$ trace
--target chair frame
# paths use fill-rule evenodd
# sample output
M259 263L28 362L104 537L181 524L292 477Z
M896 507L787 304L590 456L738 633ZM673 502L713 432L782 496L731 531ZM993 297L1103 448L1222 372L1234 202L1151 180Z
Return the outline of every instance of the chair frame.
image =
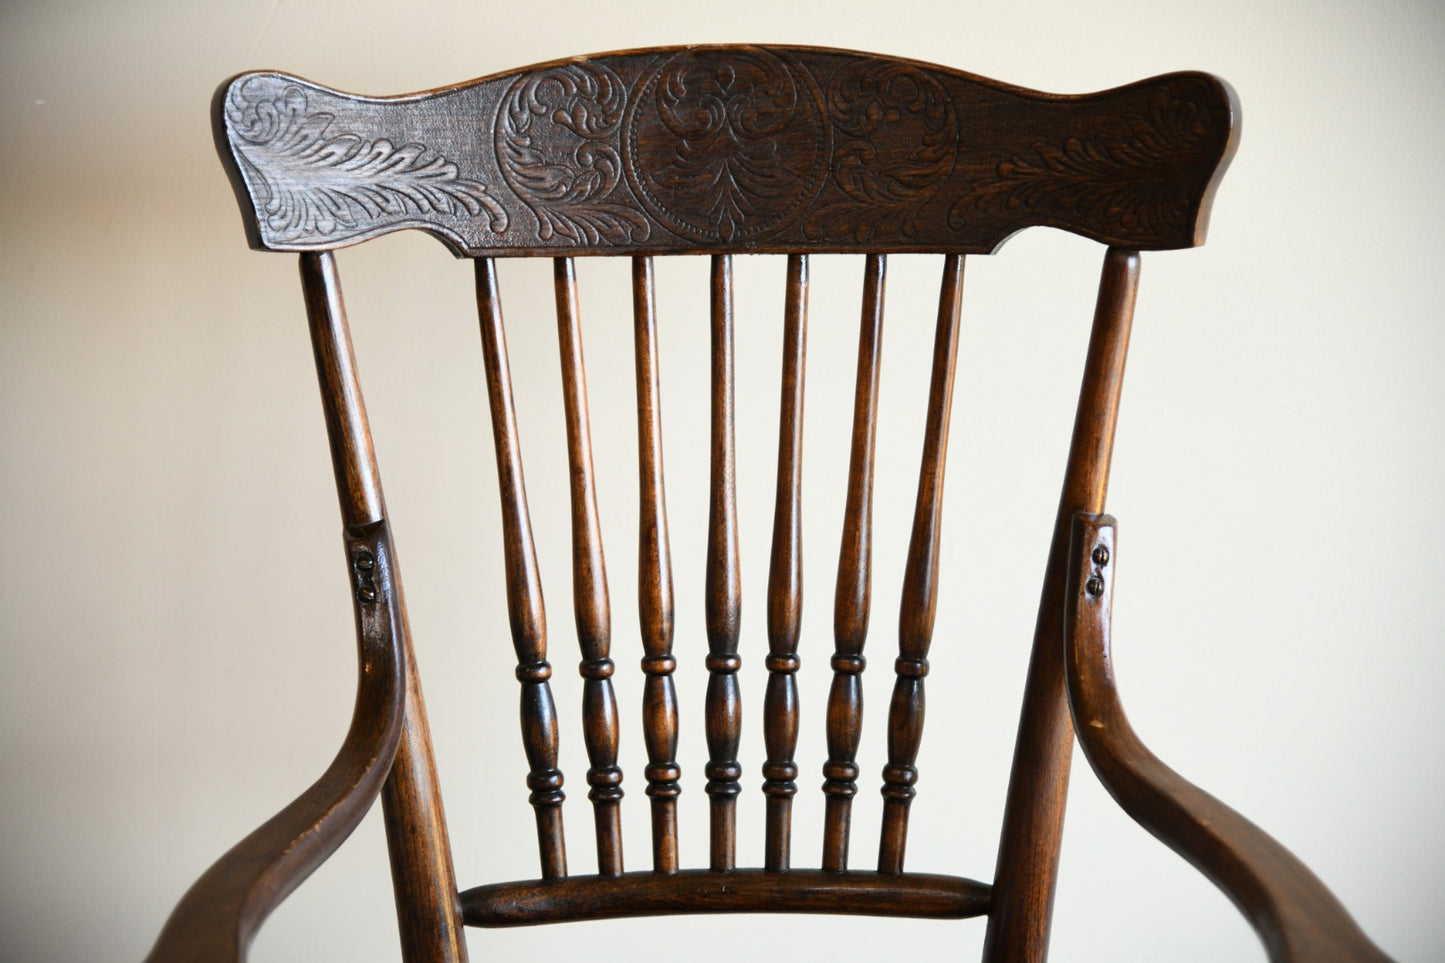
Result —
M1142 252L1202 244L1213 194L1237 145L1238 101L1226 83L1203 73L1171 74L1094 95L1053 96L914 61L816 48L724 46L648 49L564 60L400 98L360 98L273 71L239 75L216 92L213 129L255 249L297 252L340 503L363 662L354 724L333 766L308 792L220 859L180 901L149 959L240 959L264 917L345 839L378 795L382 800L405 959L465 961L462 925L497 926L663 913L787 911L945 917L987 916L986 962L1044 960L1075 731L1096 774L1128 813L1208 875L1244 912L1274 960L1385 960L1325 887L1275 840L1159 763L1137 740L1118 706L1107 649L1115 554L1113 520L1102 514ZM1107 249L1035 633L993 883L903 870L939 576L941 509L965 254L991 253L1014 232L1041 224L1099 240ZM541 862L540 878L457 891L418 674L332 250L409 227L426 231L474 263L502 508L508 602ZM683 870L677 858L677 705L672 683L672 594L662 473L652 255L683 253L712 256L712 438L707 580L709 867ZM847 503L836 596L821 867L791 867L791 801L796 792L802 410L809 253L867 254ZM877 871L849 868L848 848L870 601L873 455L886 255L903 251L945 254L922 463L903 593ZM539 576L531 536L494 257L554 257L571 487L574 593L599 873L569 876L561 825L562 781ZM593 478L574 256L631 255L636 327L646 790L653 814L652 870L623 872L619 810L622 794L605 569ZM788 255L777 495L768 598L764 866L739 868L734 827L739 784L738 571L733 424L732 256L740 252Z

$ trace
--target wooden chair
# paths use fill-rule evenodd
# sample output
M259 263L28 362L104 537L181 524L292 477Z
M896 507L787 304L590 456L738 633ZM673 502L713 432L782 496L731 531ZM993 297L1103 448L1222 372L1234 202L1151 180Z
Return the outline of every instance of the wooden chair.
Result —
M1316 877L1269 836L1162 765L1135 738L1114 696L1107 638L1115 561L1112 519L1102 513L1141 252L1201 244L1213 193L1235 149L1239 110L1231 88L1210 75L1180 72L1087 97L1047 95L912 61L821 49L734 46L651 49L560 61L402 98L353 97L275 72L244 74L221 86L214 103L214 132L255 249L300 252L300 269L340 502L362 659L355 722L333 765L309 791L221 858L180 901L151 954L153 961L238 959L266 914L337 847L381 795L405 959L464 961L462 928L671 913L792 912L987 919L986 961L1042 961L1046 948L1074 733L1096 773L1129 814L1209 876L1241 908L1275 960L1385 960ZM943 483L965 254L989 254L1014 232L1037 224L1067 229L1108 246L1042 596L993 882L903 870L937 594ZM379 478L331 250L404 228L421 228L473 262L501 497L507 591L541 877L457 890ZM847 504L837 578L821 867L793 867L791 805L797 786L802 399L810 253L866 253ZM679 710L674 688L673 603L660 433L653 255L711 255L711 477L706 578L709 866L684 869L678 860ZM905 579L882 790L884 807L877 864L859 869L848 850L870 602L870 550L880 334L887 256L901 251L945 254L925 436ZM595 815L597 874L569 875L563 837L559 735L494 261L505 256L553 257L565 403L588 795ZM624 873L619 812L623 796L606 578L594 486L573 257L632 256L639 452L644 784L652 819L652 868ZM764 866L738 866L734 830L740 793L739 560L734 487L732 257L745 252L787 255L781 426L767 615Z

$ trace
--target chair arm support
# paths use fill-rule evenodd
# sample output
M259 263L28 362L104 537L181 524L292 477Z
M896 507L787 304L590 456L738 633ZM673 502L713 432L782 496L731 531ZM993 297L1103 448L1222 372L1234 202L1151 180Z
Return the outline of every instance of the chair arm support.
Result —
M381 521L348 531L346 547L355 604L359 657L359 681L351 724L343 744L329 767L311 787L222 856L196 881L172 911L146 963L242 961L255 934L268 915L343 843L369 810L391 768L402 731L405 702L405 655L387 526Z
M1115 521L1111 516L1074 514L1065 611L1065 663L1070 709L1083 751L1098 778L1120 806L1148 831L1196 867L1234 902L1261 938L1271 961L1388 961L1315 874L1281 844L1243 816L1177 774L1144 746L1129 724L1118 697L1111 663L1110 620L1115 564Z

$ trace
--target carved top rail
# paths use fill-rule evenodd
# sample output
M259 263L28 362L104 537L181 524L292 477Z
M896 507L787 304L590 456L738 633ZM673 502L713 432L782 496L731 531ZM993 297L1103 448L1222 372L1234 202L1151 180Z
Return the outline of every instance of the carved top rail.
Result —
M1050 225L1133 250L1189 247L1203 242L1211 196L1237 141L1237 104L1227 84L1205 73L1175 73L1097 94L1062 96L1022 89L954 70L896 58L801 47L716 46L652 49L564 60L400 98L373 98L341 93L283 73L244 73L221 86L213 106L214 129L255 248L286 251L334 249L404 228L427 230L460 256L630 253L835 251L987 253L1024 226Z

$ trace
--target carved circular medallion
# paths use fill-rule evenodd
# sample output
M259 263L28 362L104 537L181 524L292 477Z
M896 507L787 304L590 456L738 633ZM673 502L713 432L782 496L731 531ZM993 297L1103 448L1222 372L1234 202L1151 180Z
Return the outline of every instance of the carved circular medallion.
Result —
M642 76L630 104L624 146L628 160L627 175L638 198L657 220L682 237L729 241L764 236L789 224L805 212L825 181L830 148L821 90L802 66L759 48L723 51L702 48L680 51Z

